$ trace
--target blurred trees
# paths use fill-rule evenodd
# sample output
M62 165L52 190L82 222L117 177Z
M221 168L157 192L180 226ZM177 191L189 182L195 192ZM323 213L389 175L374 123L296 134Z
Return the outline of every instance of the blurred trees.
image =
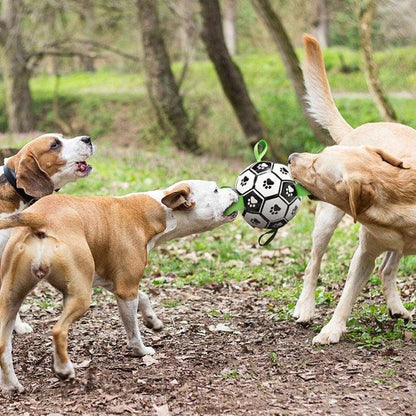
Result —
M266 25L269 29L272 37L276 44L286 69L288 76L292 82L299 104L308 123L318 140L324 144L334 144L328 133L322 129L312 116L308 113L308 104L305 98L306 93L303 76L299 61L289 38L284 27L281 22L279 17L272 8L269 0L252 0L253 4L263 19Z
M373 21L376 10L376 4L375 0L356 0L356 9L358 17L358 22L360 37L361 47L364 58L364 71L368 87L373 96L378 109L383 119L390 122L398 121L393 108L384 93L379 75L378 68L373 55L372 33Z
M35 125L33 107L29 84L31 74L28 65L28 58L23 41L22 30L24 14L23 13L23 4L22 0L3 0L1 5L0 36L0 60L2 71L5 94L6 111L8 116L9 127L12 132L22 132L34 130Z
M241 72L238 67L232 60L225 43L221 21L221 14L218 0L200 0L201 14L203 21L201 35L209 56L214 65L224 91L234 110L243 131L250 145L254 146L258 140L262 138L264 134L263 126L258 113L253 104L248 94Z
M198 151L198 144L194 133L190 127L188 116L183 106L183 101L173 75L170 64L170 59L168 55L162 35L159 19L157 4L154 0L137 0L138 13L143 49L144 61L144 65L147 81L147 87L150 100L155 111L160 125L167 134L179 149L187 150L193 152Z
M93 71L103 67L132 72L146 71L148 81L149 99L156 109L156 117L160 126L169 132L178 147L197 150L198 144L193 126L197 123L192 117L202 117L198 112L188 113L186 92L181 89L182 81L187 75L188 64L194 60L212 59L226 96L232 105L242 130L251 144L267 130L254 106L240 70L236 64L239 54L256 53L275 53L277 46L302 108L302 76L294 49L301 46L301 33L308 32L320 38L323 45L340 45L356 49L361 48L355 0L215 0L211 1L177 0L125 0L119 3L112 0L1 0L0 33L0 61L5 93L5 101L8 117L8 128L12 131L25 131L33 129L36 123L29 83L31 75L46 72L58 75L78 71ZM373 17L371 53L384 45L412 45L416 43L416 0L383 0ZM145 3L152 6L153 18L147 18L141 15ZM314 133L323 143L327 139L311 124ZM216 16L207 13L213 4L216 8ZM171 65L179 62L179 70L172 71ZM265 15L265 4L274 14ZM273 29L272 21L279 23L279 30ZM59 121L59 115L57 110L54 117Z

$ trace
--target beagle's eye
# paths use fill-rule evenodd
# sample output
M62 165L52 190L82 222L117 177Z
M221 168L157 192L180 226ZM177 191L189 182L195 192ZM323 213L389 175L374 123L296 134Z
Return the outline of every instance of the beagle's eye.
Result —
M57 139L51 144L50 149L51 150L55 150L61 147L62 146L62 142L58 139Z
M218 193L219 191L218 186L216 189L215 187L214 193Z

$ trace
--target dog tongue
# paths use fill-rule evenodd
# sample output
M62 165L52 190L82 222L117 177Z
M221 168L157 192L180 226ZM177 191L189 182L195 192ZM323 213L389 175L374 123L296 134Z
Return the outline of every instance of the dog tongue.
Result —
M87 169L87 165L88 166L86 162L78 162L78 167L79 171L83 172Z

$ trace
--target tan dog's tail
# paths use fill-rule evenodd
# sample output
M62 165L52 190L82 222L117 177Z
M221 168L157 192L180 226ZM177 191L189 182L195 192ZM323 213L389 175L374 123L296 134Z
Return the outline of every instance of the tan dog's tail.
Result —
M346 134L349 134L353 129L345 120L337 109L332 96L325 69L322 51L319 42L312 36L305 34L303 38L306 53L303 72L306 91L306 98L309 103L309 111L315 119L323 128L327 129L334 140L337 144L341 143Z
M0 218L0 229L5 229L26 226L30 227L32 230L36 230L40 228L45 225L45 219L38 214L27 212L19 212L21 213L13 214L4 218Z

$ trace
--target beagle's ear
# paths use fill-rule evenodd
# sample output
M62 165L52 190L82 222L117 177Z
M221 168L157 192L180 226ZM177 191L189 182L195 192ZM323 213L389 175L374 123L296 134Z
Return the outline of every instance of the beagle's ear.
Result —
M187 199L190 193L190 189L188 185L184 184L180 184L171 190L167 191L166 195L162 198L161 202L166 206L174 210L187 210L191 208L195 205L195 202L189 202Z
M410 167L404 162L400 159L386 152L382 149L369 147L367 145L366 149L379 155L383 161L388 163L392 165L393 166L404 169L409 169Z
M54 184L46 172L42 170L37 161L31 154L25 156L20 160L15 169L16 177L16 185L24 190L26 194L38 198L51 194L54 190Z
M349 205L352 217L356 223L358 215L366 211L372 205L376 195L374 188L371 184L363 183L357 178L348 178L345 182L348 194L349 200Z

